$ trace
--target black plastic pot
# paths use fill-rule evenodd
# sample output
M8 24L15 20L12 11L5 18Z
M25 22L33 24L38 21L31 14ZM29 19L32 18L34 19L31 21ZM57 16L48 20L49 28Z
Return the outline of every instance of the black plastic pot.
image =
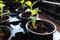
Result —
M24 34L23 32L20 32L16 33L14 37L13 36L11 40L30 40L28 36L28 33Z
M32 20L28 18L31 16L31 12L23 12L25 13L21 13L20 12L19 17L21 20L21 24L25 26L26 23L30 20Z
M21 20L21 25L20 25L23 29L24 27L25 32L26 31L26 27L25 26L27 22L31 20L29 17L30 17L31 13L29 12L23 12L25 13L20 13L18 17L20 20L21 18L20 22Z
M31 30L33 28L30 28L29 24L31 24L31 21L27 22L26 27L26 28L29 33L29 39L32 40L53 40L53 34L56 30L56 28L55 24L49 21L45 20L38 20L36 21L38 25L40 22L45 23L42 25L46 24L47 30L51 31L47 33L39 32ZM53 31L48 30L51 29ZM40 30L41 30L41 29L40 28ZM45 31L45 30L44 29L44 31Z
M10 27L2 25L0 25L0 40L10 40L11 39L12 31ZM2 33L1 31L2 28ZM2 34L2 35L1 36L1 34Z

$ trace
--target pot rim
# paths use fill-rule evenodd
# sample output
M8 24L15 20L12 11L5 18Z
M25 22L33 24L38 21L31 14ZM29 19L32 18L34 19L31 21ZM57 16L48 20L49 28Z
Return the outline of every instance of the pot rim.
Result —
M23 17L20 16L25 12L21 13L20 12L19 17L25 19L31 19L28 17L29 18Z
M1 25L0 26L1 27L5 27L9 29L10 29L11 33L10 37L7 39L10 40L12 36L12 30L9 26Z
M28 23L32 21L27 22L26 25L26 29L31 32L38 35L47 35L52 34L57 31L55 30L57 29L55 24L53 22L46 20L42 19L39 21L45 21L52 24L53 25L55 29L51 32L47 33L43 34L45 33L38 33L33 31L28 28Z
M8 19L1 22L0 23L3 23L10 20L9 15L8 17L7 15Z

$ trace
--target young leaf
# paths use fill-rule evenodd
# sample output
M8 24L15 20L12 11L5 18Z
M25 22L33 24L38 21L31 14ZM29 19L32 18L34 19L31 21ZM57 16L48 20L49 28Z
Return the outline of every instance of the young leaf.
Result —
M0 0L0 3L2 3L4 2Z
M25 0L21 0L21 2L20 0L21 4L23 4Z
M30 15L34 16L33 15L37 14L38 10L40 9L36 8L31 11L33 13Z
M0 4L0 8L3 8L5 5L1 3Z
M32 6L38 2L39 1L34 1L36 2L33 2Z
M30 1L26 1L25 4L31 7L32 6L32 2Z
M18 0L15 0L15 2L18 2Z

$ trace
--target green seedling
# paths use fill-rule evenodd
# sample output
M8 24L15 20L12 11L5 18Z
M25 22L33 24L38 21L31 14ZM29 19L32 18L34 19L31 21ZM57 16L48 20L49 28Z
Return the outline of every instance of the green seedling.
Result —
M31 16L30 17L32 20L32 24L34 28L38 28L35 26L36 21L36 17L34 17L32 16L38 13L36 12L40 12L42 11L38 9L40 8L34 8L33 10L33 7L38 1L33 2L33 3L30 1L26 1L25 4L30 7L31 12Z
M14 2L21 3L23 8L24 4L25 0L20 0L22 1L18 0L14 0L16 1Z
M42 11L38 9L40 8L34 8L33 10L33 7L38 1L33 2L33 4L31 1L27 1L24 3L28 6L30 6L31 14L32 12L31 16L35 15L35 13L36 15L39 10L40 12Z
M11 13L8 9L7 12L5 13L2 12L6 11L2 8L6 5L2 3L4 2L2 1L0 1L0 14L1 20L5 14L11 14Z

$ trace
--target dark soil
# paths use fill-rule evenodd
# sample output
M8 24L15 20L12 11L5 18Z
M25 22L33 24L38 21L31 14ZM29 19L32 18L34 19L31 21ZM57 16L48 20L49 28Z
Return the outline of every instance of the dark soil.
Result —
M6 16L2 16L2 19L0 15L0 22L2 22L8 19L10 17Z
M34 28L31 22L30 22L28 26L30 30L31 30L38 33L48 33L53 31L54 29L52 24L44 21L36 21L36 22L35 26L38 28Z
M0 27L2 30L2 32L0 32L0 40L6 40L10 37L11 33L11 30L7 28L1 27ZM2 35L1 36L1 34L2 34Z

